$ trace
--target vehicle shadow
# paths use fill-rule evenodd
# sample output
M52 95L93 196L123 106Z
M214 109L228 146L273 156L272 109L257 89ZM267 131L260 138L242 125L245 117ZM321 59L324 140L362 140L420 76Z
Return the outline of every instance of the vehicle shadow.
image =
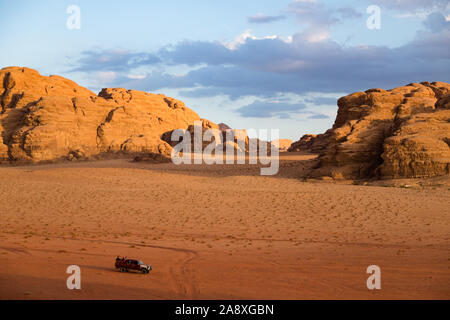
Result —
M99 270L104 271L121 273L122 272L118 269L117 269L114 267L95 266L91 265L79 265L79 267L83 269L83 268L95 270ZM142 275L142 273L138 271L132 270L131 270L122 273L135 274Z
M119 272L119 270L115 269L113 266L111 267L98 266L88 265L79 265L80 268L84 268L96 270L108 271Z

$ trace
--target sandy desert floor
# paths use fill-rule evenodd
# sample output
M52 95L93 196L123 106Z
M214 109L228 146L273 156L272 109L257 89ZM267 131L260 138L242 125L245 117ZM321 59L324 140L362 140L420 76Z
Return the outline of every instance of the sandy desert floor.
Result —
M280 173L276 176L260 176L258 167L246 165L229 165L219 166L134 163L126 159L30 166L0 167L0 299L346 299L350 298L361 299L450 299L450 189L447 177L422 186L414 182L380 182L369 185L355 185L351 183L301 179L303 167L313 155L282 154ZM116 255L140 259L154 267L149 275L117 272L113 267ZM81 267L81 290L68 290L66 286L66 267L74 264ZM366 269L370 264L381 267L381 290L368 290Z

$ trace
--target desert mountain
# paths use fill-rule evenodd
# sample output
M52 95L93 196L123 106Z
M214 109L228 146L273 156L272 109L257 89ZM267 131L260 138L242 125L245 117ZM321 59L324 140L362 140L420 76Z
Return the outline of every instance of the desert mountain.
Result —
M292 140L288 139L277 139L279 140L274 140L270 142L277 147L278 147L279 151L282 152L288 151L288 150L292 144Z
M186 129L193 133L195 121L201 121L203 129L219 129L222 140L226 135L225 126L221 126L200 117L180 101L163 95L118 88L103 89L98 95L61 76L42 76L35 70L19 67L8 67L0 70L0 161L29 161L34 162L82 158L96 158L113 153L170 155L173 144L168 137L174 129ZM318 164L312 175L339 178L382 178L425 177L450 174L450 85L442 82L415 83L389 90L373 89L348 95L338 100L338 113L333 127L321 135L306 135L290 146L289 151L307 151L319 153ZM245 148L248 149L248 138L244 130L232 130L245 135Z
M36 71L28 68L10 67L0 70L0 104L1 108L0 119L0 160L37 162L67 158L88 158L108 153L153 153L170 155L172 147L160 137L165 133L179 128L186 129L200 118L194 111L185 106L183 102L163 95L123 89L103 89L98 95L61 76L42 76Z
M112 154L142 154L141 159L166 160L170 156L172 149L179 141L171 141L171 133L177 129L186 129L193 138L195 121L200 122L202 135L208 128L217 130L218 145L222 145L224 151L227 143L233 148L248 151L248 137L245 130L231 129L225 124L218 125L206 119L202 119L192 110L185 106L183 102L163 95L119 88L105 88L97 95L91 91L69 80L59 76L43 76L33 69L18 67L9 67L0 70L0 134L0 161L21 161L38 162L65 159L81 159L100 158ZM244 144L240 146L236 143L238 138L243 140ZM202 150L212 142L202 142ZM235 141L225 142L229 134Z
M206 139L198 142L199 147L201 144L201 150L195 150L195 124L188 126L187 130L190 134L192 138L191 141L191 151L193 152L202 151L209 145L214 142L217 148L221 148L222 152L226 152L228 144L233 150L239 150L243 152L248 152L249 148L249 138L245 129L225 129L211 121L206 119L200 119L201 123L201 129L198 125L201 136L205 136L206 131L211 130L214 135L210 137L210 140ZM175 141L171 138L173 130L162 135L161 139L168 143L172 148L180 142L175 140Z
M290 151L304 150L319 153L318 166L313 175L330 176L337 178L385 178L426 177L449 174L450 170L450 84L442 82L415 83L389 90L375 89L354 93L339 99L337 116L333 127L322 135L306 135L292 145Z

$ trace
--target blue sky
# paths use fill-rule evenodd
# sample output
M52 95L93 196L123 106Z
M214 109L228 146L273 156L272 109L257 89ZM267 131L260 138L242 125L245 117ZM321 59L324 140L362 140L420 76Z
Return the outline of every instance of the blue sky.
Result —
M389 88L417 81L450 81L450 0L344 0L340 1L312 0L229 0L225 1L203 0L92 1L82 0L61 1L41 0L27 1L23 0L11 1L0 0L0 25L3 45L0 51L0 67L15 65L34 68L44 75L57 74L67 77L96 92L105 87L122 87L166 94L182 100L202 117L218 122L224 122L235 128L279 128L281 137L297 140L303 133L320 133L332 126L336 111L336 99L345 94L374 87ZM66 23L69 17L67 9L71 4L80 7L80 29L68 29ZM380 8L381 25L379 29L369 29L365 22L372 15L365 10L372 4Z

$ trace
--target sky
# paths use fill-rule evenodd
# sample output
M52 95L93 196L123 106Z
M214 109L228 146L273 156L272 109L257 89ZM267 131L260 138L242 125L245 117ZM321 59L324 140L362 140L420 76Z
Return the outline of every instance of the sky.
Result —
M120 87L164 94L181 100L202 117L218 123L223 122L234 128L257 129L279 129L281 138L297 140L305 133L322 133L332 126L337 110L337 99L344 95L373 88L388 89L413 82L430 81L450 81L450 0L229 0L225 1L209 0L130 0L126 1L82 0L0 0L0 29L2 33L2 46L0 52L0 68L11 66L24 66L36 69L43 75L57 74L68 78L96 92L105 87Z

